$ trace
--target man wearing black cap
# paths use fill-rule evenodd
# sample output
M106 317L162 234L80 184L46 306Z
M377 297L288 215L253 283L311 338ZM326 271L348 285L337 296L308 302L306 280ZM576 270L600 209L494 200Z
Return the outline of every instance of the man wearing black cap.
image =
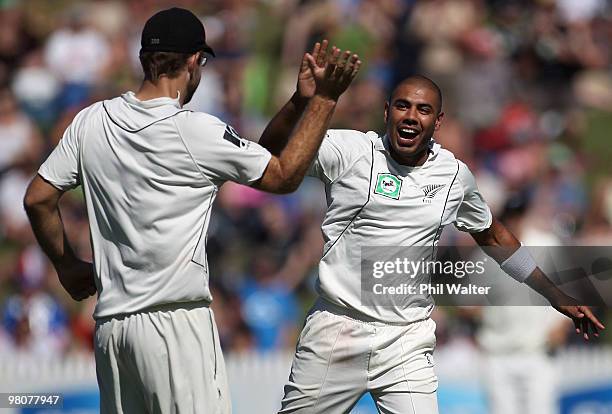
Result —
M165 74L170 78L182 68L186 59L190 56L199 52L198 59L199 66L205 66L207 59L206 54L215 56L214 52L211 47L206 44L204 27L200 20L188 10L177 8L172 8L158 13L151 17L147 22L142 32L140 58L145 76L145 81L140 91L147 100L147 95L156 95L158 86L154 81L158 80L160 74ZM184 94L183 104L189 102L198 86L200 81L201 72L197 69L188 80Z
M28 188L24 203L37 239L57 270L60 281L73 298L79 301L97 292L95 352L102 413L228 413L231 409L224 364L212 311L206 256L206 236L211 207L220 186L229 180L278 194L296 190L321 143L338 99L356 75L361 63L356 56L335 48L319 53L319 46L303 56L299 83L316 81L315 95L298 103L305 106L302 116L294 118L290 140L282 152L273 156L259 144L241 138L234 129L213 116L183 109L200 82L200 68L214 51L206 44L203 24L189 11L175 8L156 13L144 26L140 57L145 77L140 89L110 100L96 103L79 112ZM77 259L66 238L57 203L65 191L82 184L89 217L94 264ZM277 133L270 127L265 134Z

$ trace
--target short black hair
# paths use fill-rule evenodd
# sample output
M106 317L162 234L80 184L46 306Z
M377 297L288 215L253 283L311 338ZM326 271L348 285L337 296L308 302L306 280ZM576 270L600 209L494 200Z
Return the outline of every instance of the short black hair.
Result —
M438 110L438 114L442 112L442 94L441 90L437 84L431 79L423 75L413 75L404 79L398 83L392 91L389 100L389 104L391 104L395 91L402 85L407 84L418 84L426 87L432 90L436 93L438 100L439 105Z
M145 81L146 80L153 82L157 81L162 74L174 79L187 64L187 61L192 54L188 53L164 52L140 52L139 58L143 69Z

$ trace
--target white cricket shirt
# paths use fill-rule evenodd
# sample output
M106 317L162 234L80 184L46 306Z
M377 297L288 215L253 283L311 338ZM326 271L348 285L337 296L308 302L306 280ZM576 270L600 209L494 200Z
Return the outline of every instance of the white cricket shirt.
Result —
M361 248L369 246L432 246L432 255L444 227L452 223L460 230L471 232L481 231L491 226L492 215L478 190L473 176L466 165L436 143L432 143L427 161L421 167L410 167L399 164L390 157L388 140L371 131L367 133L351 130L329 130L309 171L309 175L317 177L324 182L328 209L322 227L325 245L319 268L317 290L323 298L377 320L390 323L408 323L428 317L433 309L432 296L408 298L404 306L378 306L364 305L361 300Z
M94 318L137 312L155 305L176 302L212 300L208 284L209 278L205 247L211 207L219 187L228 180L246 184L254 182L261 177L271 157L269 152L256 143L240 138L232 128L213 116L182 109L178 99L164 98L139 101L131 91L114 99L96 103L81 111L75 118L58 145L38 171L43 178L59 189L67 190L82 184L89 218L98 297Z

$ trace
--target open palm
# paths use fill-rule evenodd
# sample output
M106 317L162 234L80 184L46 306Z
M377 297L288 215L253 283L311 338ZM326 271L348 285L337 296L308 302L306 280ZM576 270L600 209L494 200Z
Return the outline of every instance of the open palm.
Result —
M329 51L325 40L322 45L315 44L312 54L306 53L303 60L307 64L311 75L307 75L305 70L301 70L298 79L298 88L301 88L300 81L304 85L303 88L307 89L305 93L311 93L312 89L312 83L314 80L315 88L314 93L333 100L337 100L340 96L348 87L357 74L361 65L358 55L353 54L349 51L343 52L334 46Z
M314 96L316 89L316 85L314 75L310 67L305 53L304 55L301 64L297 82L297 90L300 97L305 98L310 98ZM325 56L327 49L328 41L324 39L321 43L317 42L312 49L311 54L316 61L319 61L319 57L321 53Z

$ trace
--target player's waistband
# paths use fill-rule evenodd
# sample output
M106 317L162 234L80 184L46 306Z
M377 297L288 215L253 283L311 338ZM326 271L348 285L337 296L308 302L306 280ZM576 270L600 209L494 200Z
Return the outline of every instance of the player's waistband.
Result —
M392 322L384 321L374 318L354 309L334 303L320 296L315 303L309 313L311 313L318 310L325 311L341 316L343 316L356 321L369 324L376 326L406 326L429 319L430 318L423 318L412 321L398 322Z
M201 308L210 308L210 302L205 300L201 301L177 302L155 305L133 312L112 315L96 318L96 323L103 323L110 320L115 319L121 320L136 314L160 312L166 312L180 310L191 310Z

